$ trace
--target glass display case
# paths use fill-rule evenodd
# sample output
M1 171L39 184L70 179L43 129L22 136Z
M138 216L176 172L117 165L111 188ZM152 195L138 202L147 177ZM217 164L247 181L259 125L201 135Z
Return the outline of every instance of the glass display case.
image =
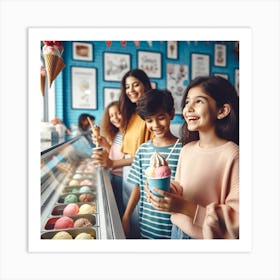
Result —
M41 151L41 239L125 239L118 210L110 182L108 170L94 167L91 159L92 147L86 137L82 135L48 148Z

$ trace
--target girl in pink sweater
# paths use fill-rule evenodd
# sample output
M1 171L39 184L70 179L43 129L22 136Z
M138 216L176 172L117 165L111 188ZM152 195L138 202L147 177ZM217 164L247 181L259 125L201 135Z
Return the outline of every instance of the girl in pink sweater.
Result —
M165 197L160 198L149 192L147 199L157 209L162 211L171 212L173 225L171 238L179 238L212 239L216 238L227 239L239 239L239 120L239 102L236 90L226 79L215 76L206 77L198 77L189 84L186 90L182 101L183 115L186 122L182 127L182 140L185 145L181 151L175 178L171 185L171 193L165 192L158 189L158 193Z

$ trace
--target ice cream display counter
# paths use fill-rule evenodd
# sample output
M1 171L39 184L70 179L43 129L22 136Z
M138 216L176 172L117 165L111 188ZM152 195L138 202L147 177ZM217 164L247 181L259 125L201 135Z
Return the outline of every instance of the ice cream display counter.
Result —
M95 167L92 162L91 157L92 147L85 136L79 136L41 152L41 239L125 239L118 210L110 182L108 171L104 169Z

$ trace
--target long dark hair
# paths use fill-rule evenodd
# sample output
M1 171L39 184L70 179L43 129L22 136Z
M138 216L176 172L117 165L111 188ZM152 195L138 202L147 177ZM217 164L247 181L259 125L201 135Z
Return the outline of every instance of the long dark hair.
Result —
M136 108L136 104L131 102L129 98L127 97L126 92L126 79L129 77L133 77L137 79L141 82L142 82L144 87L144 91L147 91L151 89L151 84L149 78L145 72L143 70L139 69L135 69L128 71L123 77L121 83L121 93L119 101L120 103L120 110L123 117L124 125L125 129L133 113L135 112Z
M204 93L208 95L214 99L218 108L222 108L224 104L229 104L231 108L230 113L225 118L221 119L216 119L215 125L216 129L216 134L220 137L227 140L235 142L237 144L239 144L239 100L238 95L233 85L227 80L219 76L202 76L196 78L190 82L185 91L181 105L183 111L189 90L194 87L201 87ZM184 144L188 143L195 140L199 140L199 133L196 131L189 131L188 127L186 122L184 122L181 128L180 135Z

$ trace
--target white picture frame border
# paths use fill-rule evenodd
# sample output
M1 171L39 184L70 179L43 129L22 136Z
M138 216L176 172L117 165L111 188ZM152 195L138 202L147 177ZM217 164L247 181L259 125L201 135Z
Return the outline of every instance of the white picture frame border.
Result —
M72 47L72 52L73 60L88 61L93 61L93 45L91 43L77 42L73 42ZM87 55L85 55L79 54L79 50L76 49L79 47L88 48Z

